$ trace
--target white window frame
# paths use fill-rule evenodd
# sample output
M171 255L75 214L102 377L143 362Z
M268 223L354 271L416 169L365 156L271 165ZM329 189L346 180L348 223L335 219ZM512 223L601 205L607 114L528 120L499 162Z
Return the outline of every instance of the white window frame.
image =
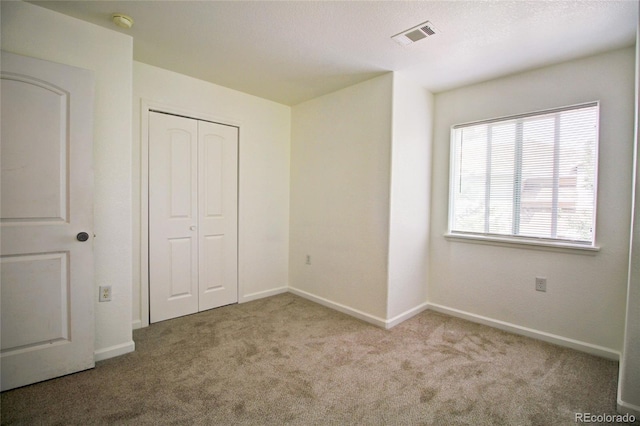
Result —
M564 251L572 251L577 250L586 253L595 253L600 249L597 243L596 225L597 219L597 196L599 175L598 171L599 139L599 111L596 125L598 137L595 152L595 167L593 227L593 235L592 242L575 242L566 240L513 235L504 235L485 233L477 233L451 230L454 219L454 196L456 177L456 130L461 128L484 124L497 123L509 120L517 120L565 111L595 106L599 109L600 105L599 101L593 101L584 103L514 115L457 124L452 126L450 132L450 168L448 202L448 218L446 238L449 240L489 244L503 246L521 246L525 248L537 248Z

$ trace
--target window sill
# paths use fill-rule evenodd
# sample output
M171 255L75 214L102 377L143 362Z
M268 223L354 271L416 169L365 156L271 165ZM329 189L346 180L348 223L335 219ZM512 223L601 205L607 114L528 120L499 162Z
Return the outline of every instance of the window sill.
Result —
M543 240L539 241L521 238L504 238L492 236L446 233L444 236L447 240L507 247L563 252L569 253L595 255L600 251L600 247L596 246L586 246L578 244L574 244L567 242L556 242Z

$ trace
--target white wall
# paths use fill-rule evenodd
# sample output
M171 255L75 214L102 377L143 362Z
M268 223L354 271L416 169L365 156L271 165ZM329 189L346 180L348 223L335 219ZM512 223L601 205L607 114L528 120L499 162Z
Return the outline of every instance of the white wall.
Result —
M206 82L134 61L133 72L133 117L134 124L133 139L134 177L133 182L134 204L134 302L133 315L134 327L148 325L148 300L140 295L146 294L148 282L141 282L141 268L145 268L140 259L141 226L145 219L141 217L141 150L143 146L141 123L141 104L143 100L165 105L196 115L204 115L224 123L240 125L239 178L239 303L286 291L288 284L290 123L291 111L289 107Z
M426 307L429 262L428 258L430 206L432 132L433 114L433 95L429 92L398 73L393 73L392 136L391 147L390 232L389 239L387 320L400 317L402 319L406 313Z
M639 23L636 44L635 107L635 134L634 171L635 175L634 188L633 223L631 237L631 249L627 300L626 321L623 352L621 357L618 396L618 410L640 417L640 168L638 163L640 152L640 47L640 25Z
M134 350L131 328L131 273L132 269L131 228L131 141L132 51L133 45L131 37L23 2L3 2L1 3L2 49L19 54L93 70L95 75L94 138L94 231L97 236L94 241L95 271L96 361ZM97 303L97 288L102 285L112 285L112 301L108 303Z
M498 325L502 322L541 337L547 334L586 350L616 359L622 348L629 247L634 115L634 52L632 47L437 94L435 98L435 119L429 290L429 302L448 312L480 320L487 319ZM447 229L450 125L578 103L601 100L597 241L602 250L594 255L468 243L448 240L443 237ZM548 280L547 293L534 292L534 276L545 276Z
M290 258L290 291L371 321L385 322L387 306L387 262L388 258L391 118L393 77L390 73L292 107ZM311 256L311 265L305 264L307 255Z

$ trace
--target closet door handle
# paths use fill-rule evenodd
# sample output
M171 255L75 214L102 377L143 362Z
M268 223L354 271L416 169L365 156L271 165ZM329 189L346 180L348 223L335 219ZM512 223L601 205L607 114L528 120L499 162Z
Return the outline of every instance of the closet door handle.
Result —
M194 231L198 228L197 227L196 225L192 225L191 227L190 225L190 230L193 231Z

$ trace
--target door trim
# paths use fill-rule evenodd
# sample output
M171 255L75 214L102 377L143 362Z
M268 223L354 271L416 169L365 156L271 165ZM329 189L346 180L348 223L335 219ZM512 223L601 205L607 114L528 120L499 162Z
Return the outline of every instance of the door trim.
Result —
M242 283L240 277L240 252L241 230L240 222L241 214L241 182L240 178L241 166L241 151L242 123L236 120L225 117L218 116L178 107L168 104L142 98L140 106L140 207L140 315L140 323L134 322L132 329L150 326L149 293L149 183L149 113L153 111L231 126L238 128L238 224L238 264L236 272L238 276L238 302L240 302L242 292Z

